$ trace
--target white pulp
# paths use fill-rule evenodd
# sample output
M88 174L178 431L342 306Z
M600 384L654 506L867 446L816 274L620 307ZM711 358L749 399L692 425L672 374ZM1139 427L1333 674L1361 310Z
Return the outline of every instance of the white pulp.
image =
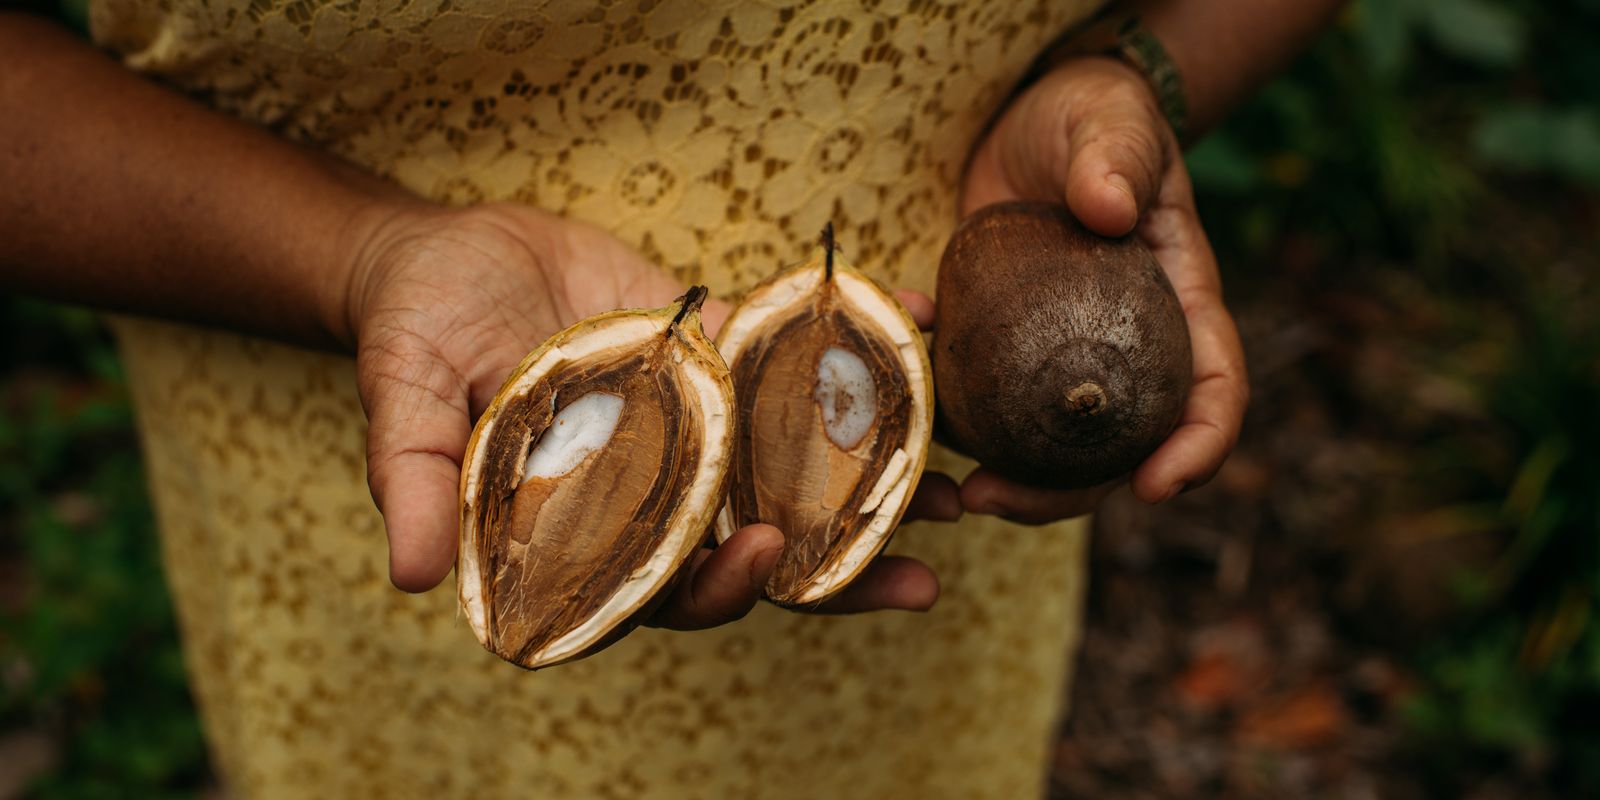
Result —
M821 409L826 434L836 445L845 450L855 448L871 430L877 411L876 387L869 369L857 354L832 346L819 358L815 398Z
M603 392L590 392L572 402L559 412L528 455L522 477L523 481L533 478L552 478L568 473L591 454L605 446L615 431L620 420L624 402L621 397Z

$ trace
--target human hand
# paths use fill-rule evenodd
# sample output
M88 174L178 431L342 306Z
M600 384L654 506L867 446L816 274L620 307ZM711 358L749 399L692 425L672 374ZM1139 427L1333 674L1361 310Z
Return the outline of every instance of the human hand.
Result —
M597 228L516 205L487 205L463 209L417 206L384 212L370 226L350 277L346 305L349 328L356 336L358 388L368 419L368 482L388 530L391 581L405 591L426 591L441 582L455 561L458 533L458 489L461 465L473 423L520 360L547 337L587 316L620 308L663 307L685 290L617 239ZM771 525L752 525L697 555L688 573L650 623L682 630L709 627L741 618L755 604L783 546L783 535ZM884 557L847 590L817 611L840 613L894 608L920 610L931 606L939 589L931 569L912 559ZM953 482L934 478L920 488L910 513L931 516L960 515ZM729 314L726 304L708 300L701 313L710 335ZM933 304L923 295L902 294L922 325L931 322Z
M964 183L962 215L993 203L1019 199L1064 202L1088 229L1107 237L1135 234L1150 248L1172 283L1188 321L1193 357L1193 384L1176 429L1129 477L1134 495L1147 503L1160 503L1213 477L1236 441L1248 397L1244 357L1235 324L1223 304L1217 263L1198 218L1189 179L1177 144L1144 77L1123 63L1093 56L1064 63L1015 98L974 152ZM1082 490L1043 490L1015 484L980 466L963 481L959 492L964 509L1036 525L1089 512L1121 481Z

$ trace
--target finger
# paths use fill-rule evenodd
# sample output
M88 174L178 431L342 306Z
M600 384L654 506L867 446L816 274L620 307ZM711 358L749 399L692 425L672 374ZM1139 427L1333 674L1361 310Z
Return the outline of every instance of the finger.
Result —
M811 613L834 614L848 614L890 609L914 611L925 611L931 608L938 599L940 588L937 576L926 564L913 558L898 556L880 556L871 564L841 593L817 606L805 609Z
M936 472L924 472L907 507L903 521L926 520L952 522L959 520L963 513L959 486L950 476Z
M1128 79L1111 84L1089 111L1080 111L1078 124L1070 129L1070 153L1064 186L1067 204L1075 216L1091 230L1105 236L1122 236L1133 230L1141 214L1155 199L1172 150L1168 145L1169 131L1152 95L1142 79L1135 74Z
M470 432L466 384L431 348L416 340L397 337L383 343L363 347L357 361L361 395L369 421L367 455L369 487L384 521L390 552L390 578L397 588L410 592L426 591L441 582L454 563L458 531L458 491L461 463Z
M1195 377L1176 430L1134 473L1131 484L1136 497L1147 503L1165 502L1185 490L1205 484L1215 475L1238 439L1249 392L1242 349L1234 323L1219 301L1203 301L1191 305L1189 315Z
M935 317L935 305L931 298L919 291L907 289L896 289L893 294L905 307L918 327L923 331L931 330Z
M761 597L763 589L782 551L784 539L778 529L770 525L756 524L741 529L714 550L701 551L691 572L653 617L650 625L679 630L695 630L718 626L743 618Z
M1187 173L1176 164L1163 188L1163 201L1147 215L1139 230L1172 281L1188 324L1193 358L1193 382L1176 430L1132 475L1132 488L1136 498L1151 503L1166 501L1186 489L1203 484L1216 474L1237 440L1248 401L1249 391L1245 359L1237 328L1223 302L1218 266L1194 209Z
M981 467L967 476L959 488L962 505L969 512L998 516L1011 521L1029 525L1040 525L1089 513L1118 485L1116 481L1080 490L1034 488L1014 483L987 469Z

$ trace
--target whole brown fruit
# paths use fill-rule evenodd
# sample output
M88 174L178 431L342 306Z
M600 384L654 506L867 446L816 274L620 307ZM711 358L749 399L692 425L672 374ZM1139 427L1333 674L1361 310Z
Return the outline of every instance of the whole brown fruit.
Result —
M1042 487L1083 489L1127 475L1165 440L1177 422L1191 383L1191 354L1187 323L1172 287L1153 255L1135 238L1108 239L1089 232L1060 204L1012 202L987 206L964 220L945 248L938 277L933 369L942 435L985 466L1013 480Z

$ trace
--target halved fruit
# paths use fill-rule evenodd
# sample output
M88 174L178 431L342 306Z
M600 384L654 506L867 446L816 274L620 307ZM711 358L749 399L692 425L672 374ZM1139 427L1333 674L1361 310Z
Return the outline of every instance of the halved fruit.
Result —
M724 324L717 344L733 375L737 408L736 441L728 501L717 521L717 537L723 541L744 525L760 522L776 525L786 536L785 548L766 587L767 598L785 606L818 604L846 587L884 547L908 504L927 458L932 428L933 390L928 354L921 334L905 308L887 291L836 256L830 236L821 251L809 261L775 275L752 289Z
M632 629L671 588L677 575L702 543L723 498L732 449L733 392L726 367L701 328L699 310L707 291L697 286L671 306L654 311L618 311L595 316L556 334L515 368L478 423L468 445L460 490L462 513L458 568L459 601L477 638L491 652L529 669L582 657L602 648Z

